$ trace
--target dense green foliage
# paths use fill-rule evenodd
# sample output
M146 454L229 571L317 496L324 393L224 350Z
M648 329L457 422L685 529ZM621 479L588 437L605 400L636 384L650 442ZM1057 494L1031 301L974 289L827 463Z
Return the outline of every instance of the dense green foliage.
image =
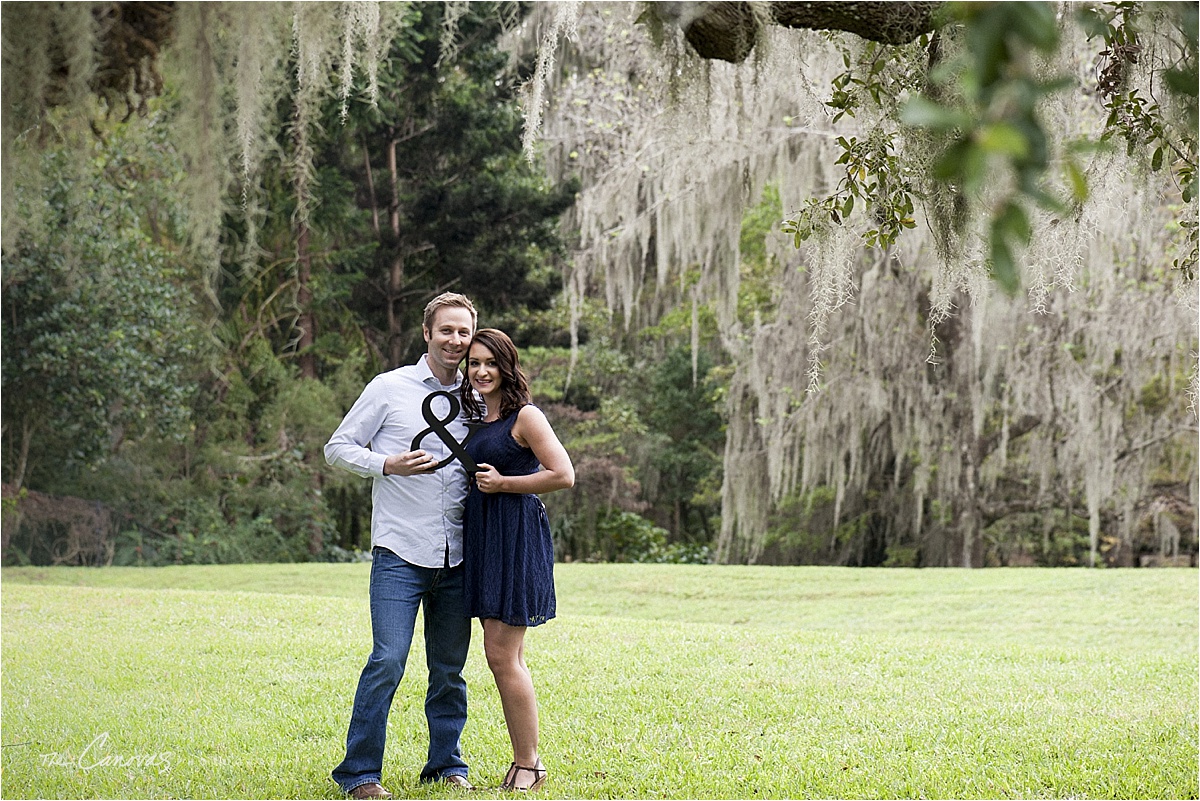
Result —
M125 441L153 435L183 442L189 428L193 389L190 384L200 347L194 279L177 257L171 186L178 184L179 167L163 139L162 126L151 120L140 126L121 126L83 145L83 154L54 150L43 157L44 191L20 195L24 213L40 221L4 259L3 415L6 479L43 485L66 471L93 468Z
M577 462L594 467L555 517L562 559L704 561L718 507L720 423L708 383L693 387L685 351L678 351L674 368L642 389L636 373L651 370L652 353L634 366L602 336L608 324L596 309L581 363L567 382L567 316L555 305L563 247L556 220L575 192L571 181L551 188L522 158L514 76L496 43L503 25L491 5L479 4L445 27L441 3L414 6L379 66L378 104L356 83L343 116L339 97L326 98L321 124L301 142L286 124L256 167L261 184L224 214L221 270L204 291L204 272L185 247L184 156L168 137L169 122L185 114L179 95L149 101L149 116L117 121L96 109L87 127L46 149L43 183L22 188L22 203L38 207L5 259L4 454L6 563L108 563L141 565L350 559L369 546L370 483L325 466L321 447L369 378L421 354L420 313L425 301L445 288L464 290L476 300L483 324L508 328L527 352L533 380ZM704 429L682 454L687 475L677 474L670 422L657 410L681 397L688 403L677 413ZM313 169L296 195L294 148L312 148ZM708 495L697 508L687 481L708 475ZM297 115L292 94L276 109L281 120ZM454 58L443 58L446 35L456 37ZM626 437L631 447L627 458L610 446ZM602 408L614 391L623 399Z
M415 17L394 44L379 73L382 88L377 105L353 104L344 125L329 121L330 141L325 152L328 166L353 181L360 205L371 212L377 246L345 304L373 331L390 366L409 361L421 348L419 329L423 300L449 287L469 293L489 313L546 308L560 287L555 261L564 249L556 227L558 215L570 204L575 189L569 184L552 188L523 161L519 146L521 119L514 100L515 77L507 73L508 56L494 45L501 25L487 4L458 18L456 37L465 41L451 64L439 65L444 9L434 4L415 7Z
M1084 447L1061 407L1035 421L978 396L1005 384L972 373L974 315L962 296L933 292L903 258L884 266L882 256L928 219L940 258L960 266L970 220L991 220L984 257L998 283L1012 290L1036 214L1078 214L1089 194L1079 155L1120 142L1179 191L1170 210L1175 274L1195 276L1195 113L1194 5L1103 4L1058 21L1047 4L956 4L952 26L903 48L834 40L841 61L823 102L832 122L877 119L867 132L830 136L836 175L795 208L785 208L778 184L750 197L750 159L737 167L746 198L721 197L740 240L708 249L713 262L739 251L728 311L704 296L706 265L667 245L637 260L636 277L616 288L594 274L569 292L580 193L608 177L640 191L600 238L614 241L679 195L704 194L706 164L683 184L655 193L645 163L632 181L617 169L626 148L648 158L677 144L640 143L644 53L572 77L561 116L576 116L583 144L561 137L565 167L555 183L522 159L518 92L531 67L512 55L516 5L422 3L395 7L373 76L345 77L344 94L308 77L311 38L328 48L316 69L352 74L332 41L372 4L308 6L304 47L271 53L262 30L290 19L282 5L253 16L242 5L190 5L158 21L182 40L195 22L211 22L209 45L227 47L219 26L246 19L257 26L233 62L274 62L258 78L287 84L256 95L266 136L252 164L213 145L205 162L182 129L207 110L197 96L228 104L235 90L202 70L165 71L167 85L121 102L91 98L69 41L73 25L104 38L91 14L38 3L28 17L50 56L73 62L21 97L21 135L6 134L5 154L40 159L35 179L15 182L3 257L3 465L6 563L208 563L352 559L369 544L370 483L325 466L321 447L367 380L421 353L420 309L445 288L471 294L485 324L508 330L521 348L537 401L547 412L577 466L577 487L547 497L561 560L708 562L730 509L728 429L747 408L745 376L762 367L755 390L778 401L750 414L758 431L805 408L800 373L817 389L823 362L835 368L830 381L908 394L904 412L867 425L852 394L805 465L813 481L772 498L757 530L763 561L905 566L960 563L951 549L974 553L976 564L1082 564L1099 549L1118 565L1156 554L1186 561L1193 553L1195 447L1186 445L1187 342L1102 351L1070 326L1098 327L1081 313L1055 327L1042 318L999 348L1048 349L1050 372L1080 374L1102 395L1121 435L1120 458L1147 464L1146 492L1087 509L1092 492L1048 472L1049 457L1018 443L1036 425L1057 453ZM1054 149L1042 108L1062 87L1038 59L1059 47L1064 25L1083 23L1100 53L1097 98L1110 117L1101 140ZM850 222L877 267L839 266L890 332L875 340L864 315L841 320L815 266L779 259L780 221L797 245ZM925 492L946 466L903 441L920 417L943 419L935 447L976 457L953 496ZM1110 272L1136 304L1162 303L1169 264L1138 262ZM1141 62L1169 92L1148 98L1129 77L1161 32L1182 32L1178 63ZM216 245L197 246L196 175L223 191ZM6 39L6 89L41 63ZM613 52L635 53L637 37L597 26L583 30ZM687 238L720 237L707 213L674 215ZM810 325L835 332L803 352L787 334ZM667 222L641 238L648 254L672 235ZM806 323L796 289L826 305ZM228 109L207 120L215 128L241 126ZM750 454L759 465L778 460L769 442ZM615 308L622 292L650 309ZM830 461L861 477L849 489ZM1109 309L1113 298L1099 294L1084 305Z
M1195 3L1173 3L1147 7L1141 3L1075 4L1060 10L1050 3L950 3L947 12L952 23L908 46L893 49L870 42L856 61L844 54L845 71L835 78L828 105L834 120L861 112L899 116L916 146L932 152L929 173L898 156L901 128L877 129L868 137L837 137L846 174L832 195L812 199L783 227L802 242L824 226L841 225L857 207L876 221L862 236L867 246L890 247L904 229L915 228L914 202L919 196L930 210L943 260L958 261L970 217L984 207L987 222L987 260L990 274L1003 289L1014 294L1021 285L1018 255L1029 244L1035 207L1063 217L1077 212L1088 194L1088 181L1078 155L1110 140L1124 140L1130 155L1141 148L1149 155L1152 170L1167 169L1175 179L1185 205L1196 195L1197 16ZM1100 142L1072 142L1056 153L1052 133L1043 117L1045 100L1073 84L1071 74L1046 74L1040 59L1055 53L1063 36L1056 13L1071 13L1090 37L1105 45L1097 60L1097 94L1110 114ZM1162 25L1178 43L1179 58L1161 70L1161 84L1146 98L1129 82L1155 25ZM1186 279L1196 277L1196 224L1186 213L1180 217L1182 253L1172 264ZM901 72L891 69L896 60L915 60ZM1052 188L1060 176L1065 192ZM927 73L916 64L927 60Z

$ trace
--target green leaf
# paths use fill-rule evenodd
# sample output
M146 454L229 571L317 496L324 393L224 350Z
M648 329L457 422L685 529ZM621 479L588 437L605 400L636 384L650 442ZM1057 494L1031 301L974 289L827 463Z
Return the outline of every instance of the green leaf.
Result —
M1155 151L1152 158L1151 166L1151 170L1156 172L1161 169L1163 162L1163 158L1164 154L1163 149L1160 145Z
M1067 214L1069 210L1068 206L1062 200L1048 192L1039 186L1034 186L1024 191L1026 195L1044 209L1056 214Z
M1194 63L1190 71L1182 69L1167 69L1164 74L1164 81L1169 89L1178 94L1190 97L1197 97L1198 90L1196 69Z
M1008 295L1014 295L1019 288L1019 280L1011 251L1000 235L993 229L991 240L991 257L990 272L992 277Z
M1066 170L1068 179L1071 187L1072 197L1077 204L1086 201L1089 193L1085 174L1074 159L1068 159L1066 162Z
M998 231L1006 239L1013 237L1026 244L1031 240L1032 229L1027 216L1021 206L1011 201L1005 205L1003 210L993 223L993 236Z
M1109 32L1110 27L1104 17L1095 9L1086 7L1077 11L1076 18L1078 22L1085 32L1089 39L1104 35Z
M947 131L964 127L969 123L969 119L964 113L944 107L922 96L917 96L910 99L901 110L900 118L903 123L910 126L940 131Z
M949 182L961 180L964 170L964 165L968 157L968 153L973 147L965 140L958 140L947 147L935 164L933 171L934 177L939 180Z
M1024 134L1012 125L1002 122L984 126L977 131L976 138L980 146L986 151L1022 159L1030 154L1030 143Z
M979 193L987 176L987 153L980 148L968 146L963 150L963 159L961 167L964 189L971 194Z
M847 198L843 208L843 218L848 217L851 213L853 209L854 205L854 196L850 194Z
M1022 37L1036 48L1044 52L1051 52L1058 44L1058 27L1056 21L1056 4L1043 2L1019 3L1005 4L1006 10L1010 11L1009 19L1013 24L1012 32Z

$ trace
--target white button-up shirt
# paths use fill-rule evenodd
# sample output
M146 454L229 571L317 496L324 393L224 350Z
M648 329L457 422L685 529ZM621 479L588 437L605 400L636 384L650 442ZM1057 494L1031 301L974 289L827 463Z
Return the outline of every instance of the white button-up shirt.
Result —
M376 376L367 386L323 449L327 463L373 479L371 547L383 547L414 565L432 568L460 565L462 558L462 517L469 480L458 459L431 474L409 476L383 475L385 457L409 451L414 437L431 426L422 415L422 403L430 393L441 390L456 393L460 382L445 387L431 372L424 354L418 362ZM449 449L433 431L426 433L418 447L440 461L450 456ZM444 426L460 443L468 435L463 413ZM440 421L449 415L450 400L441 397L433 399L431 410Z

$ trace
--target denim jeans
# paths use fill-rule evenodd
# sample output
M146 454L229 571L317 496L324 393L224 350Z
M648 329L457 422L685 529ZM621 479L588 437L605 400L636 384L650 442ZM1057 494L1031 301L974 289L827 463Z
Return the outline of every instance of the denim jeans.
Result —
M360 676L348 731L345 759L331 772L334 780L346 794L362 784L380 782L388 716L397 687L403 676L413 637L418 606L423 605L426 656L429 672L425 709L429 730L428 760L421 773L421 781L435 781L454 773L466 777L469 769L460 754L460 739L467 716L466 684L462 675L471 637L471 622L463 608L463 568L426 568L412 565L384 548L374 549L370 581L370 606L374 648Z

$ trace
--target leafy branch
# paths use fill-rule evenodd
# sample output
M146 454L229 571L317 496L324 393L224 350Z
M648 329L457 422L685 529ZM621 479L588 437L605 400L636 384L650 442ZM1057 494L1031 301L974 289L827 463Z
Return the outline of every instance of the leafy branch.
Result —
M784 221L781 230L794 235L797 248L827 224L840 225L858 208L871 216L874 225L863 233L863 243L869 247L887 248L892 245L903 229L915 227L915 174L911 163L899 154L900 131L886 130L881 124L864 138L839 136L835 141L842 151L835 164L844 165L845 173L834 193L822 199L809 198L795 217ZM835 124L844 116L854 117L865 107L875 113L889 114L896 108L900 97L915 89L908 70L887 69L895 61L896 50L873 42L868 42L857 62L852 60L849 52L843 51L843 60L846 70L832 80L833 93L825 105L835 112L832 119ZM913 52L920 52L929 41L923 36Z
M845 166L845 173L834 194L819 200L810 198L795 218L783 222L782 231L794 235L796 246L808 239L824 224L842 225L858 205L871 215L875 225L863 234L864 243L871 247L887 248L893 244L902 230L914 228L914 194L911 169L897 153L896 144L898 133L877 129L864 139L839 137L836 141L843 151L835 163Z
M1140 148L1151 151L1150 168L1152 172L1168 169L1184 203L1189 205L1197 196L1197 147L1196 124L1197 79L1197 22L1195 5L1184 3L1170 6L1165 13L1167 22L1175 26L1182 39L1175 43L1176 59L1157 73L1152 72L1148 99L1139 87L1133 86L1130 74L1146 54L1139 23L1144 16L1141 3L1119 2L1087 10L1080 16L1091 37L1102 37L1105 44L1096 88L1108 113L1101 142L1124 139L1130 158ZM1184 255L1173 260L1172 267L1189 280L1195 280L1200 249L1194 211L1186 209L1177 222ZM1192 127L1173 125L1162 104L1154 97L1154 77L1159 77L1167 92L1183 105L1183 116Z

